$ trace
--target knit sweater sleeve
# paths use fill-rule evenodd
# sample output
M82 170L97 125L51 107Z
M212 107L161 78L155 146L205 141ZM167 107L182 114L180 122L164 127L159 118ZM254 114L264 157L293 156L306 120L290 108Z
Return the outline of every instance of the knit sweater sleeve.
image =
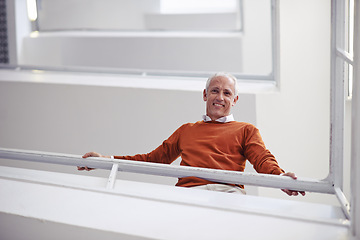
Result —
M132 156L126 155L128 156L114 156L114 158L119 159L123 159L139 161L151 162L169 164L173 162L175 160L180 156L181 152L179 145L179 140L182 132L185 125L184 125L179 128L167 139L159 146L154 150L148 153L144 154L137 154Z
M273 154L266 148L258 129L254 125L249 125L245 130L245 135L244 142L245 140L244 146L245 144L244 154L245 156L253 166L258 173L273 174L278 175L285 172L280 167Z

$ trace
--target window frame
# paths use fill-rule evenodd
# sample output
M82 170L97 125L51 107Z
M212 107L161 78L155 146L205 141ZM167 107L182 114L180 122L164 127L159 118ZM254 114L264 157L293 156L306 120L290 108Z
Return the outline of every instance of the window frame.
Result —
M97 73L106 73L124 75L129 75L138 76L143 78L150 77L178 77L187 80L197 78L206 78L214 72L175 71L159 70L124 69L100 68L95 69L92 67L72 67L68 66L64 67L57 67L26 65L22 65L18 63L19 57L13 57L10 64L2 65L0 67L5 68L12 68L28 70L30 69L48 71L80 72ZM258 74L238 73L234 73L238 80L243 82L266 83L271 83L275 86L279 86L279 55L278 10L278 0L269 0L270 6L271 27L270 34L271 45L272 47L270 51L271 59L270 74ZM37 19L30 23L30 31L36 30L38 25ZM7 0L10 6L10 10L17 11L17 3ZM15 53L19 47L19 44L15 44L18 46L13 46L10 50ZM19 20L14 18L10 20L12 25L17 26L16 21ZM239 2L240 12L243 8L243 0L238 0ZM242 24L240 31L244 31L244 27ZM241 21L243 21L243 14L241 14Z

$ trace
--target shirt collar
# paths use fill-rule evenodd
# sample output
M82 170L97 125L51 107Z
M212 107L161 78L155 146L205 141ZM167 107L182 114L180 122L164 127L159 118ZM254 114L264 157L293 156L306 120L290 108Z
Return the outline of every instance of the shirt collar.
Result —
M219 118L215 120L216 122L225 123L229 122L234 121L234 118L232 114L230 114L230 115ZM203 118L204 122L211 122L212 120L209 116L205 115L203 115Z

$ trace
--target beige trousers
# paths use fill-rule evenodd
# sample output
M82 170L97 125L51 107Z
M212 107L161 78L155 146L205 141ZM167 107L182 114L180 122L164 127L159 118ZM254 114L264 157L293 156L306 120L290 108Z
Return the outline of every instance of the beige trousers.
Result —
M223 184L206 184L208 185L204 185L192 187L191 188L197 189L201 189L206 190L223 192L230 193L237 193L246 195L246 191L240 187Z

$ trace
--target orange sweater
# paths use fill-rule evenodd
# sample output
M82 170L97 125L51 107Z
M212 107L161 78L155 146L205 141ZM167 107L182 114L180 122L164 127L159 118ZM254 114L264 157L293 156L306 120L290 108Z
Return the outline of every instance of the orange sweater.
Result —
M198 121L200 122L184 124L179 128L166 140L157 148L151 152L146 154L138 154L134 156L114 156L118 159L123 159L170 164L180 156L182 157L181 165L188 166L227 170L244 171L246 160L247 158L258 173L276 174L280 174L284 172L279 166L274 156L267 150L263 141L257 128L251 124L247 123L233 121L228 123L208 122ZM213 183L206 180L194 177L179 178L177 186L189 187Z

